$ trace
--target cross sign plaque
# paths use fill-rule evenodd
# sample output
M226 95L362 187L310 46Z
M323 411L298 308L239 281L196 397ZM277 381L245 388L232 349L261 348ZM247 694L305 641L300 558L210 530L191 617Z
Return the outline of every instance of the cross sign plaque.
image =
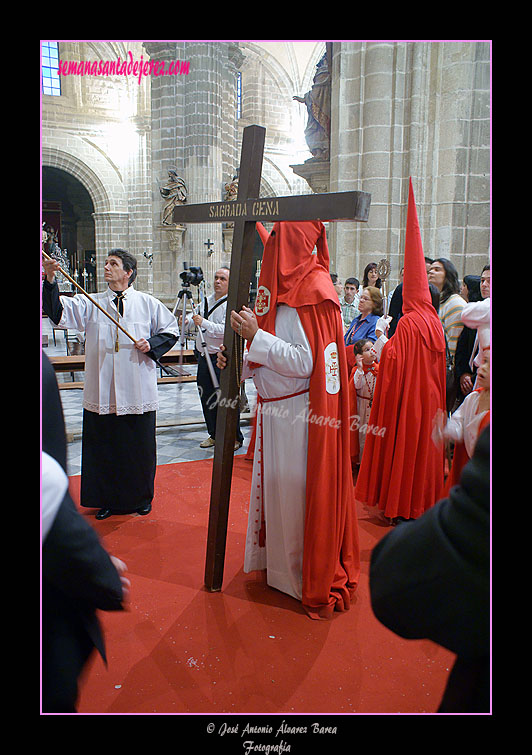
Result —
M368 193L359 191L264 198L259 198L265 136L264 127L254 125L244 128L243 134L237 199L230 201L176 206L173 211L173 223L195 223L234 222L234 227L224 340L228 365L221 373L210 503L205 572L205 587L210 591L219 591L222 587L233 463L240 394L239 375L239 345L230 325L230 312L234 310L238 312L248 303L249 287L252 271L256 222L321 220L325 222L338 220L367 222L371 197Z

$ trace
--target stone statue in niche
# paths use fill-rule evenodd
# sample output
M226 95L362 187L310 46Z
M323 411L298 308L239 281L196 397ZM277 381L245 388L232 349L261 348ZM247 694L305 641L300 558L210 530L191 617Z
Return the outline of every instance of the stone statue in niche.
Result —
M223 201L231 201L236 200L238 191L238 177L239 176L235 175L230 183L226 183L224 187L225 193Z
M168 170L168 179L166 184L160 187L160 194L166 202L163 212L162 225L172 225L172 216L173 210L176 205L185 203L188 191L184 181L177 174L176 170L172 168Z
M331 84L328 60L326 52L317 65L312 88L302 97L294 96L293 99L307 106L308 119L304 134L309 150L313 156L313 160L329 160L330 136Z
M238 174L235 174L230 182L225 184L224 187L225 195L224 193L223 201L234 201L237 199L238 189ZM223 225L227 229L234 228L234 222L229 222Z
M66 272L70 274L70 264L67 249L62 249L58 243L58 232L50 225L43 223L42 236L42 244L43 251L51 257L59 262L62 269ZM60 291L72 291L72 286L61 273L57 273L56 277L58 285Z

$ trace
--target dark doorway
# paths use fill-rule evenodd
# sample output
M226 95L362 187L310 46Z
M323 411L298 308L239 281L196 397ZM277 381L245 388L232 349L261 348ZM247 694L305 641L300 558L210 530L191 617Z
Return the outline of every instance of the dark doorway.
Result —
M89 292L96 292L96 263L94 222L93 218L94 206L88 191L79 180L62 169L44 166L42 170L42 221L57 231L57 242L62 250L66 250L69 266L69 274L74 278Z

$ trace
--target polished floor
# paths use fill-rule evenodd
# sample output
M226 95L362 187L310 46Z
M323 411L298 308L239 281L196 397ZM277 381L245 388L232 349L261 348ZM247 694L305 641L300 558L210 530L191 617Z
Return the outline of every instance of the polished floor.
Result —
M196 383L184 383L182 384L162 384L158 385L159 399L159 409L157 415L157 465L213 458L214 448L200 449L199 444L208 437L205 425ZM83 391L79 389L60 390L64 414L68 445L68 476L80 475L81 467L82 400ZM42 335L48 337L48 345L43 347L43 352L48 356L67 355L65 333L56 329L55 337L48 319L42 318ZM243 447L235 453L245 454L252 430L249 415L245 414L241 419L241 428L245 439ZM245 389L251 411L255 411L256 391L252 380L247 380ZM83 374L57 373L58 382L75 380L83 381ZM197 368L191 367L192 374Z

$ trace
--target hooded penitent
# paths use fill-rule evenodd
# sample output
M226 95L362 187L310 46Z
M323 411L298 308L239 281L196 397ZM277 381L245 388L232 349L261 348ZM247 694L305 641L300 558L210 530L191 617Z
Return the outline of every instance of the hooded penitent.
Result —
M319 221L276 223L270 235L258 223L257 228L265 246L254 313L261 328L275 335L276 306L283 303L296 309L312 349L314 363L309 390L308 441L302 592L302 603L310 616L327 617L335 610L347 610L358 581L360 569L358 535L350 457L348 380L341 314L338 298L329 275L329 256L324 225Z
M355 489L355 498L369 506L376 506L388 517L416 518L436 502L442 493L444 464L443 449L437 449L431 439L433 418L439 408L445 410L445 342L442 326L437 313L432 305L412 185L410 180L405 249L403 289L403 315L398 322L396 332L385 345L382 352L363 455Z

